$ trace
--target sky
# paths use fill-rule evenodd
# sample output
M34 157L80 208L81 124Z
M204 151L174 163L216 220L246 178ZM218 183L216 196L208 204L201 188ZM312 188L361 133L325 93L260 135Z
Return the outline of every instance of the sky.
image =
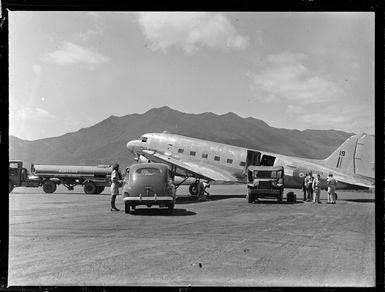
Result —
M168 106L181 112L192 113L212 112L216 114L234 113L244 118L251 117L263 120L273 127L291 129L334 129L349 132L374 134L374 12L131 12L62 12L9 11L9 134L22 139L33 140L61 135L94 125L112 115L121 116L136 113L142 114L154 107Z

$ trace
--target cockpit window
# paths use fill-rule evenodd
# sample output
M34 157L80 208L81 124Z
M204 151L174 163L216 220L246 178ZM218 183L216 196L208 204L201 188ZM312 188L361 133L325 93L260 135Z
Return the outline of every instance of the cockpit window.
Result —
M161 170L157 168L149 167L145 167L147 168L141 168L136 170L136 173L143 175L152 175L161 174Z
M147 137L144 137L144 135L141 139L142 142L147 142Z

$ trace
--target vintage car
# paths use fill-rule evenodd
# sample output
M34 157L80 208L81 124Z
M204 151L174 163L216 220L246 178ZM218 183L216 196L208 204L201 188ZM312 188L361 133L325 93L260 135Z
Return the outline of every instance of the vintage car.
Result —
M278 203L282 203L282 198L284 190L284 168L281 166L249 166L247 170L247 184L248 192L247 194L248 202L251 203L260 198L273 198L277 199Z
M125 204L125 213L130 213L131 209L135 210L136 206L143 205L149 207L153 205L157 205L160 207L167 207L172 214L175 205L176 197L175 187L172 182L169 169L166 164L156 163L138 163L140 164L135 164L126 169L125 177L123 183L123 200Z

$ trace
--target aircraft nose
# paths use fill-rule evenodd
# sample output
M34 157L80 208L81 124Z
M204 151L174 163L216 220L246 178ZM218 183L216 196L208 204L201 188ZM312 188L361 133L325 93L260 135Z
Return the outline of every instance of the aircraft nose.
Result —
M133 154L137 154L135 153L139 146L139 140L131 140L133 141L129 141L126 146L127 146L127 149Z

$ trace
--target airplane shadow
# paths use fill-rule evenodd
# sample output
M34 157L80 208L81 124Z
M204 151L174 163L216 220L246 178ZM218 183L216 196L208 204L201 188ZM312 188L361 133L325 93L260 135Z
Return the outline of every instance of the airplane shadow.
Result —
M341 201L357 202L358 203L375 203L375 199L341 199Z
M241 194L239 195L211 195L206 197L206 200L197 200L197 198L192 196L187 196L177 197L176 202L176 204L195 204L207 202L234 198L245 198L245 195Z
M130 215L134 215L134 216L138 215L143 216L189 216L196 215L196 213L191 211L188 211L185 209L174 208L173 214L170 214L168 209L166 208L159 208L155 207L153 208L136 208L136 210L131 212Z

